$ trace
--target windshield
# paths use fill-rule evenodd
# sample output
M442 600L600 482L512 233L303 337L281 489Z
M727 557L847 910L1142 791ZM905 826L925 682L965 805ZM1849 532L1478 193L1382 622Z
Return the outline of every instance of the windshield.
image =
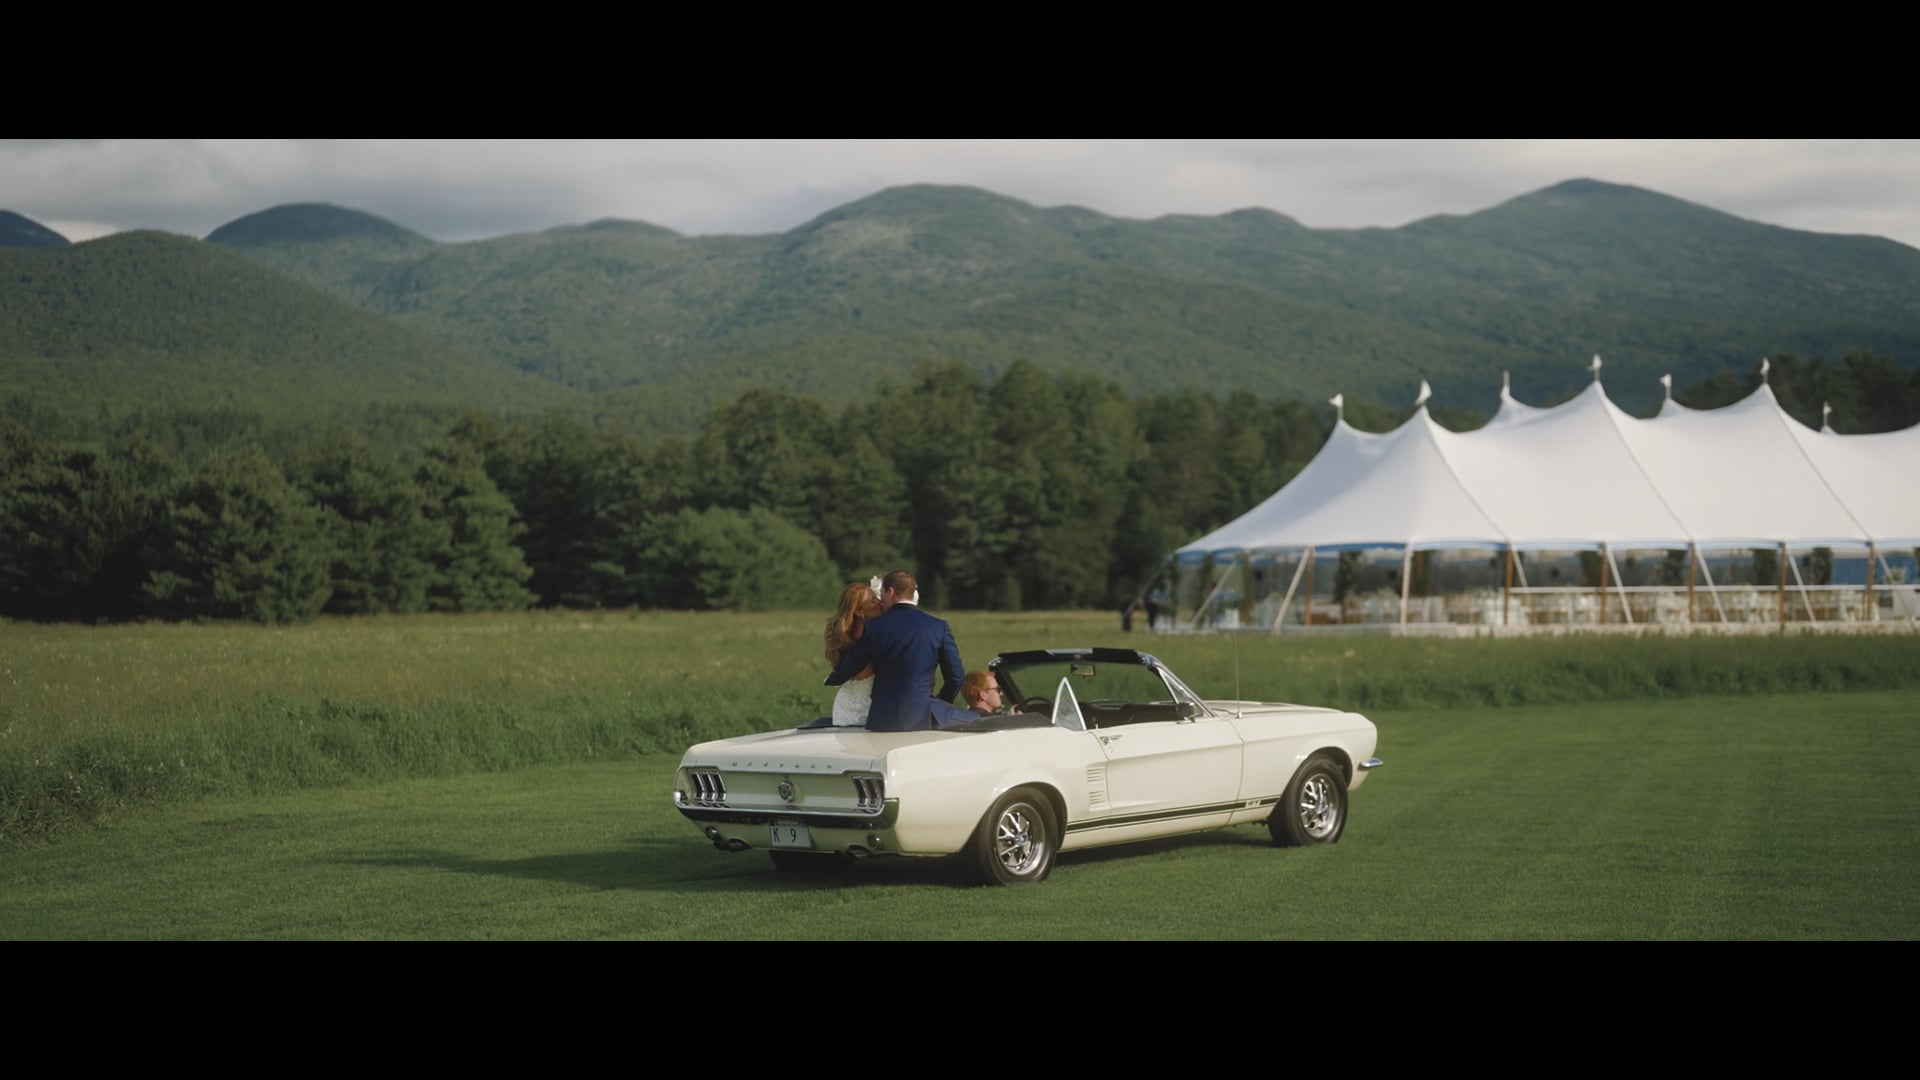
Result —
M998 675L1010 703L1024 703L1037 698L1050 706L1053 693L1063 679L1068 681L1078 702L1083 705L1173 703L1174 697L1167 685L1153 669L1139 663L1109 662L1064 657L1033 662L1009 662L999 667Z

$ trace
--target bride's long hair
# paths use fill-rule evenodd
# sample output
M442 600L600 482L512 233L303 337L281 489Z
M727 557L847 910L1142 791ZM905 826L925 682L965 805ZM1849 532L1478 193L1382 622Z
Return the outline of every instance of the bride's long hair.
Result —
M840 595L835 613L827 622L825 630L825 655L829 664L837 664L845 653L862 634L866 619L877 613L878 602L868 582L852 582L845 587Z

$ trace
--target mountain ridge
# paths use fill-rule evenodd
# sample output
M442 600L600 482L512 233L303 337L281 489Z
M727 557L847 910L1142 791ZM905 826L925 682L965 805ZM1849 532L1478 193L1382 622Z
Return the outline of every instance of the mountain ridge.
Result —
M688 426L716 402L758 385L847 402L924 361L952 359L991 370L1025 359L1045 369L1083 371L1132 390L1203 389L1322 399L1336 392L1396 401L1427 379L1439 399L1490 411L1504 371L1523 400L1550 401L1579 390L1589 356L1601 354L1625 408L1658 402L1657 377L1671 373L1682 386L1772 353L1818 357L1863 350L1920 365L1920 252L1885 238L1815 234L1766 225L1641 188L1578 177L1464 215L1433 215L1397 228L1314 229L1269 208L1133 220L1077 206L1040 207L978 187L914 184L882 189L775 234L690 237L643 221L610 219L446 244L370 214L328 204L286 204L234 219L203 241L448 349L524 374L569 399L595 396L646 417L642 426Z

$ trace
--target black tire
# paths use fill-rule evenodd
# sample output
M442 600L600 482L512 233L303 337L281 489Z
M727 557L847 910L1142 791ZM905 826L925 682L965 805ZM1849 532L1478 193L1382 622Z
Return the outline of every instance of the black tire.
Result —
M790 850L769 850L768 854L773 865L778 871L816 873L832 871L845 865L845 860L838 854Z
M1268 824L1273 843L1284 848L1336 843L1343 833L1347 818L1347 783L1343 769L1332 758L1316 755L1303 764L1290 782L1282 799L1269 817Z
M1060 832L1051 803L1033 788L1019 788L1006 793L996 801L978 826L971 845L975 869L984 885L1032 884L1042 881L1049 875L1058 848Z

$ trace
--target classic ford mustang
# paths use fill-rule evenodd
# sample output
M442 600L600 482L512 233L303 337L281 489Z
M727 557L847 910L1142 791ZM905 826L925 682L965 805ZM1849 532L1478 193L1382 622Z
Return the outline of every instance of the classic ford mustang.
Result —
M1333 844L1345 828L1349 795L1375 767L1376 726L1359 714L1299 705L1201 699L1154 656L1128 649L1084 648L1003 653L988 665L1008 700L1021 710L942 730L887 732L829 725L829 717L794 728L698 744L687 750L676 775L674 805L722 851L764 848L781 871L824 869L867 856L956 857L988 884L1019 884L1046 879L1059 852L1248 823L1265 823L1276 845Z

